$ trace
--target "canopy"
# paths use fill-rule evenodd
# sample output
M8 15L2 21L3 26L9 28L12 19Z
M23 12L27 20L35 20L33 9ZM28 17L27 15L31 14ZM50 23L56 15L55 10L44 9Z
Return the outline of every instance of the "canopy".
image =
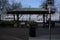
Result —
M21 9L17 9L7 12L7 14L48 14L49 13L48 10L39 8L19 8ZM54 13L56 11L52 10L51 9L51 13Z

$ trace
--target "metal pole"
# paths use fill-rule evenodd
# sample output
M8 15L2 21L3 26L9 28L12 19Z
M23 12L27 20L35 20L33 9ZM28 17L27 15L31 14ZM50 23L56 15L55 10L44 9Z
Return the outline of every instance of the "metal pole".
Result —
M49 40L51 40L51 8L49 8Z

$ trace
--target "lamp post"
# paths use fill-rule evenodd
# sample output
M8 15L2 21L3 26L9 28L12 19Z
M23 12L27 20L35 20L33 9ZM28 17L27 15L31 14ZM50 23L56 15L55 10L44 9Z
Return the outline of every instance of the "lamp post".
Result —
M51 40L51 10L52 6L50 5L48 5L49 17L49 40Z

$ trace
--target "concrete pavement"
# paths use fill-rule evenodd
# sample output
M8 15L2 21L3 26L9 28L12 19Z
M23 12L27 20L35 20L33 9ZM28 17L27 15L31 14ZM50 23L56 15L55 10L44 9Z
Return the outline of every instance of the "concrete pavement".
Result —
M29 37L29 40L50 40L49 37L49 35L43 35L45 36L35 37ZM60 35L52 35L51 38L51 40L60 40Z
M28 40L29 35L28 31L29 32L28 28L0 28L0 40Z
M36 31L36 36L38 37L29 37L29 29L27 28L0 28L0 40L49 40L49 33L48 29L42 28L37 28ZM58 28L54 29L52 29L52 34L51 38L53 38L50 40L60 40L60 28L56 29Z

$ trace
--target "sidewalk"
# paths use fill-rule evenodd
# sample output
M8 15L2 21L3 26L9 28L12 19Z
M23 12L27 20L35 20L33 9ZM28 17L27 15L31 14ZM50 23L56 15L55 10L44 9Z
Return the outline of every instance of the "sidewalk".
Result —
M46 36L34 37L29 37L29 40L49 40L49 35L44 35ZM52 35L51 38L51 40L60 40L60 35Z

